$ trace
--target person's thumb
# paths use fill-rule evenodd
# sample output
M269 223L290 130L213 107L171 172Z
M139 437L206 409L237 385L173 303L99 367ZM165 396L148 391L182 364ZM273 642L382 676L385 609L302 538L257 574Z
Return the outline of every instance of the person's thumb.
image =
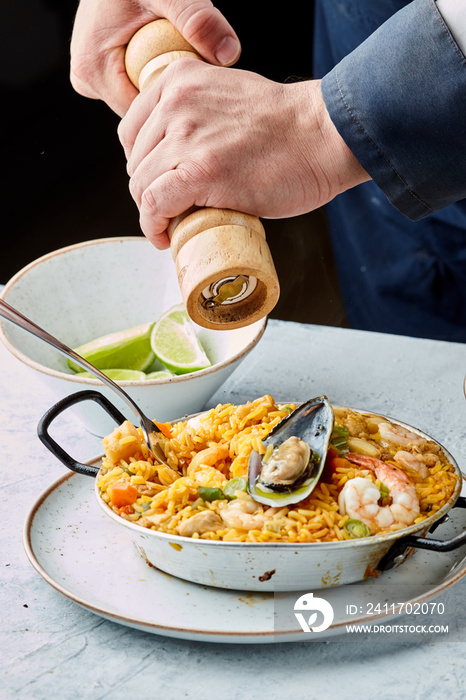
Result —
M186 0L175 0L168 5L165 15L168 20L172 22L190 44L210 63L217 65L230 65L236 62L239 57L241 50L240 43L236 34L228 22L219 10L215 8L209 0L199 0L195 2L186 2ZM160 3L155 3L160 11Z

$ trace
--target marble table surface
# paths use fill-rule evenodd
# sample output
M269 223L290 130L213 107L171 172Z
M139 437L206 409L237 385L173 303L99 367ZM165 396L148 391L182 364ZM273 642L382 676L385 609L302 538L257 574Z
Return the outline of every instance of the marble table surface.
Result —
M381 700L395 697L425 700L442 697L462 698L466 697L466 577L453 587L457 626L448 636L411 640L409 635L388 638L364 635L349 642L337 637L311 643L299 642L268 644L213 643L166 637L126 627L93 614L57 592L31 566L22 547L22 530L25 517L41 492L66 471L36 439L37 421L57 398L45 388L38 377L0 346L0 403L2 492L1 565L0 697L5 698L122 698L240 698L267 697L326 698L339 696L356 700L377 697ZM302 400L325 393L333 403L363 408L394 416L438 438L466 472L466 403L462 388L466 365L466 345L270 320L261 342L208 403L208 407L228 401L239 403L270 392L276 400ZM64 416L57 431L75 457L84 461L102 452L100 439L78 428L72 418Z

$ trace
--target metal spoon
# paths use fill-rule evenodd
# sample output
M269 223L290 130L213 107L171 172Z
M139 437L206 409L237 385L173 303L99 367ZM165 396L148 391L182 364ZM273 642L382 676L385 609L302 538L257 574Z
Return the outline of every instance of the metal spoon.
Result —
M139 408L132 399L122 388L85 359L4 301L0 298L0 316L14 323L55 348L64 355L91 373L116 393L136 415L144 435L146 443L158 462L167 465L163 450L160 445L162 434L153 421L148 418Z

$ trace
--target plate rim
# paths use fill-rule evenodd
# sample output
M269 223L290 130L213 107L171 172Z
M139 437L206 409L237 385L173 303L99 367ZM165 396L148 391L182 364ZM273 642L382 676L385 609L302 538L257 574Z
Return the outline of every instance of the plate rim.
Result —
M119 624L162 635L216 643L230 642L235 643L248 642L252 643L269 642L304 641L298 629L279 630L233 631L175 627L119 614L110 609L96 605L74 593L53 578L40 562L33 548L32 541L32 532L36 515L41 507L60 485L71 479L88 478L83 475L71 472L60 475L37 498L27 514L23 528L23 544L27 558L32 566L49 585L67 598L94 613ZM434 586L424 593L406 601L412 604L426 602L455 585L466 576L466 561L446 580ZM360 617L350 620L340 621L330 626L319 638L323 640L344 631L347 624L356 625L394 617L397 613L383 613ZM232 591L231 594L244 594L244 591ZM187 585L197 586L199 585L186 581ZM267 593L272 598L276 594L272 592ZM90 497L94 497L94 492L90 491ZM425 552L428 556L433 553Z

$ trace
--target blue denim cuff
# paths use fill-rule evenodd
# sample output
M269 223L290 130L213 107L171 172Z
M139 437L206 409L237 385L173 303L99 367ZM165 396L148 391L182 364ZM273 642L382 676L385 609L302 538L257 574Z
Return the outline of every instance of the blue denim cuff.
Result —
M413 220L417 220L466 197L466 60L437 9L434 0L415 0L388 20L367 39L324 76L322 83L323 97L330 116L340 134L350 149L391 203L403 214Z

